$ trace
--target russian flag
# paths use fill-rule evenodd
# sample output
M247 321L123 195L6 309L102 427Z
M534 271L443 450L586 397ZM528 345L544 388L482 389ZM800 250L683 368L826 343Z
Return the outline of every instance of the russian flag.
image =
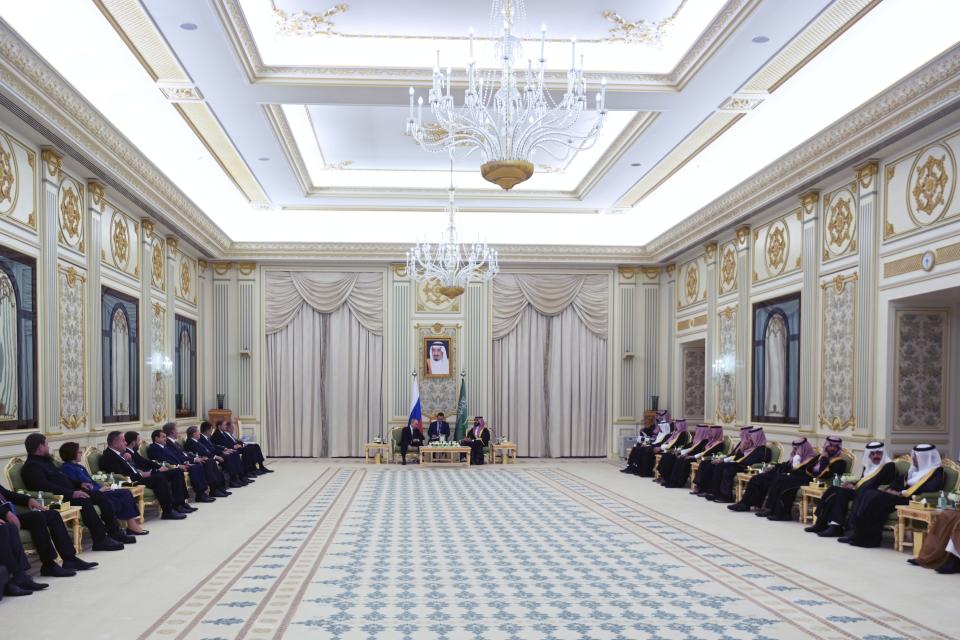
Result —
M411 406L408 421L408 426L412 424L414 428L420 430L422 433L422 411L416 372L413 373Z

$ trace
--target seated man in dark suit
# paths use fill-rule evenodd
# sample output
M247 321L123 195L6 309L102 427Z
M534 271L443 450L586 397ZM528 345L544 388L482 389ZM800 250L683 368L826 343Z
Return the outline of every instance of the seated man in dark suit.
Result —
M224 458L216 453L216 451L207 448L205 443L201 442L199 426L191 426L187 428L186 437L183 444L183 448L188 455L194 456L194 460L200 461L206 464L211 462L216 469L217 475L223 481L223 489L225 496L232 495L226 490L231 481L231 476L228 469L224 464Z
M215 498L207 495L208 485L202 464L191 464L185 453L181 455L177 449L169 446L169 440L167 434L161 430L154 430L151 434L152 443L148 447L147 454L150 459L158 463L170 465L188 472L195 497L196 502L205 503L214 502Z
M428 438L429 442L434 442L442 440L447 442L450 438L450 428L449 424L445 419L443 412L439 412L436 417L437 418L428 425Z
M423 443L424 439L420 423L414 419L410 419L406 427L401 431L400 446L400 450L402 458L402 464L406 466L406 456L410 447L420 447Z
M100 459L100 467L102 471L124 476L137 483L149 487L154 493L161 506L162 519L173 520L178 520L186 518L183 514L174 509L172 494L169 483L166 479L158 475L155 477L151 471L140 471L124 458L124 450L125 442L123 434L119 431L111 431L107 437L107 446Z
M203 421L200 426L195 446L206 453L206 455L215 457L221 466L230 488L237 488L245 486L253 482L253 479L248 477L242 458L242 454L237 450L217 445L212 439L215 427L208 421Z
M226 491L226 480L218 465L212 458L187 451L178 439L180 434L176 423L168 422L161 428L167 436L167 442L166 447L174 450L179 457L185 459L190 464L197 464L202 468L209 490L209 495L214 498L225 497L231 494Z
M92 569L98 565L94 562L85 562L77 557L72 538L58 512L44 507L35 499L0 486L0 524L5 523L13 527L29 531L41 563L41 575L48 577L71 577L78 571ZM14 510L14 505L30 510L19 513ZM58 552L63 561L62 567L56 563Z
M245 443L236 435L238 431L232 421L217 421L217 428L211 439L217 444L224 447L240 451L247 472L252 475L260 475L274 472L264 466L264 457L258 443Z
M140 472L147 471L151 472L151 476L163 478L168 482L170 488L174 510L186 514L199 510L187 504L188 493L183 473L184 469L177 467L164 469L161 464L143 456L139 453L142 444L142 440L138 431L129 431L124 434L126 447L122 453L124 459L129 462Z
M47 584L34 582L27 572L31 566L24 552L20 538L20 531L18 527L4 519L0 519L0 600L4 596L14 597L31 595L33 591L37 591L47 588Z
M81 518L85 526L90 530L93 541L93 549L97 551L109 551L122 550L125 544L137 541L135 537L124 534L120 528L113 508L109 500L99 492L89 492L79 483L72 480L56 467L50 454L46 437L38 433L32 433L25 439L25 446L28 456L21 470L22 479L27 488L33 491L42 491L63 496L66 501L81 508Z

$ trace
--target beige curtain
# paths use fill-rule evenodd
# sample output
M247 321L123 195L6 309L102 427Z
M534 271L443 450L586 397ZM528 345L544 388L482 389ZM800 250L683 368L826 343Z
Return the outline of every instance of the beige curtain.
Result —
M609 304L608 280L606 276L579 276L524 274L503 274L494 280L493 291L494 327L493 361L494 387L492 426L499 435L506 435L517 442L521 454L537 457L602 456L607 454L607 328Z
M266 437L271 456L362 456L364 443L381 432L383 423L382 383L383 373L382 305L383 301L382 275L378 274L352 273L268 272L265 280L266 318Z

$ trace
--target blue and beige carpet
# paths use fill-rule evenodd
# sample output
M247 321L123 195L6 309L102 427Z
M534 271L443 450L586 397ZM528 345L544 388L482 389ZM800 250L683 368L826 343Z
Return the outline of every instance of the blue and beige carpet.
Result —
M521 466L475 469L328 468L273 519L143 633L142 638L213 640L294 638L396 640L576 640L804 638L940 638L940 634L850 594L587 481L556 466Z

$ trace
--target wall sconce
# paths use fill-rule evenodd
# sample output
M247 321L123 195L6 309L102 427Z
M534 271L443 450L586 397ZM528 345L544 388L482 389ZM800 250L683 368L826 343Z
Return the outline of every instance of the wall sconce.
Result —
M150 367L153 371L158 380L162 377L167 377L173 374L173 361L168 357L157 351L154 351L151 355L147 362Z
M721 377L733 375L735 370L735 357L731 354L728 353L715 360L713 364L713 369L715 377Z

